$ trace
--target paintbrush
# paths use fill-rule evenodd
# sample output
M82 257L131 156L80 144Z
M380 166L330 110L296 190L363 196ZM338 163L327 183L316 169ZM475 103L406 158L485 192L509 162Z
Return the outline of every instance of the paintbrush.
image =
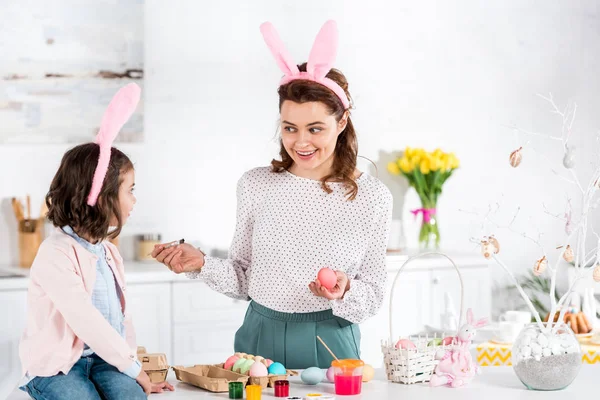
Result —
M182 244L185 242L185 239L182 238L182 239L175 241L169 243L164 246L163 250L177 245ZM151 252L146 255L149 256L153 253Z

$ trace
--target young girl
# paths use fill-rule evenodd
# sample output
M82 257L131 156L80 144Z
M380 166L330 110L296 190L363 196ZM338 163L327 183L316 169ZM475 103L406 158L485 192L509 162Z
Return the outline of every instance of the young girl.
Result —
M41 245L31 269L28 293L28 318L19 351L25 379L21 388L35 399L145 399L148 393L174 389L169 383L152 384L137 359L137 348L134 329L126 308L126 286L122 259L116 247L105 239L117 237L136 203L134 193L134 166L126 155L111 145L115 136L134 111L140 96L138 85L131 84L118 91L105 113L96 142L80 145L66 152L47 193L48 217L56 228ZM109 227L117 228L109 233Z
M284 75L278 88L280 119L280 160L273 160L270 167L256 168L245 173L238 182L237 193L238 202L236 230L228 258L224 259L209 256L187 244L166 248L161 244L154 249L153 256L177 273L186 272L189 278L202 280L215 290L228 296L251 301L243 323L235 336L234 351L257 355L284 363L287 368L329 367L333 358L315 337L321 337L338 358L360 358L360 323L379 312L384 297L386 281L385 254L391 219L392 197L386 186L376 178L360 172L357 168L357 138L350 114L350 98L346 77L333 67L337 43L337 28L332 20L323 26L315 41L307 63L298 65L292 60L272 25L267 22L261 26L262 34ZM328 289L315 277L323 266L335 270L338 283Z

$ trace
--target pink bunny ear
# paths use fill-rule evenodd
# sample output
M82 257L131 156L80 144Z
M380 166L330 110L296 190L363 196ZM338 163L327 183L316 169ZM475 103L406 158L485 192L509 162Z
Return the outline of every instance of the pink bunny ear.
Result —
M98 134L95 139L100 148L100 153L98 163L94 175L90 192L87 201L87 205L94 206L96 203L109 165L112 143L123 126L129 119L135 110L140 99L141 93L140 87L134 83L130 83L118 91L112 99L107 108L102 119Z
M263 36L264 40L275 59L282 72L287 76L298 75L299 70L296 64L293 60L279 36L274 26L269 22L265 22L260 26L260 30Z
M474 321L472 309L470 307L467 311L467 323L472 325Z
M338 32L336 23L332 20L328 20L322 27L316 37L307 62L307 72L312 75L318 80L325 78L326 75L334 65L337 53L338 41Z
M336 82L326 77L327 74L333 66L336 57L338 38L337 27L335 21L327 21L321 29L314 42L307 64L307 72L300 72L297 66L289 54L273 25L269 22L264 23L259 27L263 37L278 65L285 75L280 81L280 85L285 85L291 81L300 79L314 81L324 86L333 91L340 100L345 109L350 109L350 102L343 88L339 86Z

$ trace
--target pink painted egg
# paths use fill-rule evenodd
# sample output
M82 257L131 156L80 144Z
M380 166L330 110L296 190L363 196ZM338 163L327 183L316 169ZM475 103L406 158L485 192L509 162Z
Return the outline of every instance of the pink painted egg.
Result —
M327 289L330 290L336 285L337 281L337 276L335 272L331 269L329 268L322 268L318 273L317 278L320 282L321 285Z
M225 361L224 366L223 368L228 370L232 370L231 369L237 360L239 360L239 357L235 355L231 356Z
M455 337L451 336L447 337L444 337L446 338L442 339L441 345L445 346L449 345L453 344L452 343L455 339Z
M411 341L408 339L401 339L396 343L395 348L398 349L416 349L416 345Z
M268 376L268 371L266 366L260 362L254 362L256 363L252 364L249 370L249 376L254 377L263 377Z
M334 379L335 373L334 367L329 367L326 373L326 376L328 381L334 383Z

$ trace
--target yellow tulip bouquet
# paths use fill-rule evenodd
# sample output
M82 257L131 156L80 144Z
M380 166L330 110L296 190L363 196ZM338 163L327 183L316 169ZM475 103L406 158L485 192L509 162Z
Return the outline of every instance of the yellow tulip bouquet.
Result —
M390 173L397 176L402 175L417 192L421 201L421 208L410 211L415 215L422 214L422 223L418 241L422 247L439 247L440 235L437 220L437 213L436 208L438 198L442 191L442 186L446 181L459 166L459 159L452 153L446 153L437 148L432 152L428 152L421 148L414 148L406 147L401 158L389 163L387 168Z

